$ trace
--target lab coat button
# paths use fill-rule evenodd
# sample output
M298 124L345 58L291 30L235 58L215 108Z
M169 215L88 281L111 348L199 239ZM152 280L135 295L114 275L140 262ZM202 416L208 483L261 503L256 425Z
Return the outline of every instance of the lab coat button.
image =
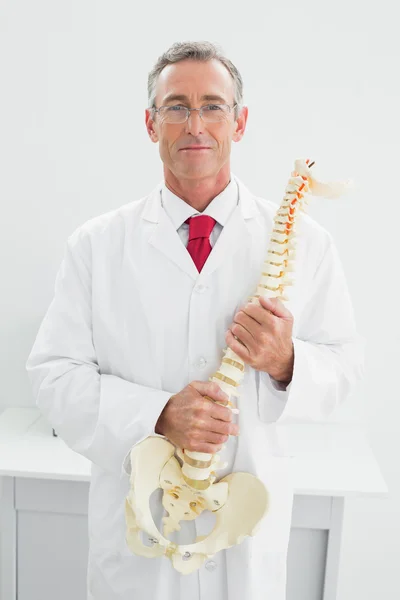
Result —
M206 366L207 362L202 356L198 361L197 366L199 369L203 369Z
M217 565L215 561L211 560L205 563L205 568L209 571L214 571L216 569Z
M198 285L194 288L196 292L200 293L204 293L206 291L207 287L207 286L202 285Z

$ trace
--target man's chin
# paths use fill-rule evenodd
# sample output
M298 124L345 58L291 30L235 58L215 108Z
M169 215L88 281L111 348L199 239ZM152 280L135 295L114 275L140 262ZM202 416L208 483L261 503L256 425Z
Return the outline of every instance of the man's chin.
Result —
M194 168L182 169L181 174L186 178L190 179L191 177L195 178L212 176L216 173L215 169L208 168L202 167L199 166L198 168Z
M215 164L210 161L194 161L193 162L179 161L179 166L182 171L187 172L197 172L201 171L208 172L213 172L216 168Z

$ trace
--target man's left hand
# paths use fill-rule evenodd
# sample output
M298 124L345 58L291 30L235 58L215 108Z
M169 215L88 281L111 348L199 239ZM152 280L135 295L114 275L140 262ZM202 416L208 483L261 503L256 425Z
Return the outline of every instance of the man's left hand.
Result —
M278 298L259 297L259 303L248 303L237 312L233 322L226 334L225 338L228 345L245 363L257 370L266 372L277 381L288 384L292 378L294 362L294 350L292 336L294 317Z

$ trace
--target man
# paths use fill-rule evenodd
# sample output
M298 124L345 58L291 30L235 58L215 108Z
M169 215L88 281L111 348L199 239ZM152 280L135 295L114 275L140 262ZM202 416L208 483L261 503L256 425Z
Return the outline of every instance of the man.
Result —
M174 44L158 61L148 78L149 105L145 121L150 140L158 144L165 178L149 195L82 224L69 238L55 288L55 296L42 323L27 364L37 404L63 441L93 462L89 502L89 537L88 598L92 600L243 600L285 600L287 549L291 523L292 492L287 461L279 441L278 423L326 420L336 407L348 397L363 371L363 351L355 327L352 307L341 264L330 234L305 214L302 218L296 257L295 285L289 289L290 302L260 299L260 306L247 304L261 275L277 205L252 195L230 169L231 142L242 140L249 112L242 104L242 80L236 68L214 45L204 42ZM131 554L125 542L124 501L129 489L129 450L149 435L164 435L178 447L212 453L223 450L227 465L217 476L234 471L249 471L263 480L271 496L270 512L257 535L226 551L219 552L199 570L184 576L175 571L167 558L148 559ZM238 422L234 422L229 409L213 401L228 401L208 379L216 370L228 344L248 365L240 394ZM210 514L195 520L176 539L208 533L211 525ZM199 245L198 224L203 222L208 230Z

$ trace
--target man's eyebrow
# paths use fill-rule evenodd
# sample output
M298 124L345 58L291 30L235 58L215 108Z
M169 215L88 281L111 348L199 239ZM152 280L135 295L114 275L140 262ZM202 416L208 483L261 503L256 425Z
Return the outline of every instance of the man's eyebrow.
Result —
M164 104L173 101L181 101L186 102L190 99L185 95L179 94L168 94L164 100ZM202 96L200 100L217 101L218 101L224 104L227 104L226 100L221 96L213 94L207 94Z

